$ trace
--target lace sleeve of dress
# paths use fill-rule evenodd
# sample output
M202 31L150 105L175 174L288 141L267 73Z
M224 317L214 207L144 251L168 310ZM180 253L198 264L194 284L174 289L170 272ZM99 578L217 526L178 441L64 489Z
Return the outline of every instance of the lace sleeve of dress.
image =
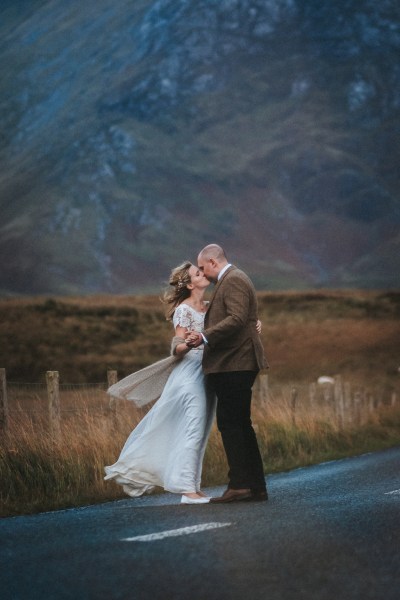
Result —
M193 328L192 327L192 321L193 323L192 315L190 309L187 305L182 304L177 307L174 313L173 318L173 323L175 328L178 326L189 329Z

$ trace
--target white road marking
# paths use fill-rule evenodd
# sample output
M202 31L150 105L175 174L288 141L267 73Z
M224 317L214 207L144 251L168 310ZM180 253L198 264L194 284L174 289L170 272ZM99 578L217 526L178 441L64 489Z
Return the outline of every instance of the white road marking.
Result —
M126 538L124 538L120 541L140 541L142 542L147 541L151 541L160 540L168 537L172 537L191 534L213 529L229 526L232 524L230 523L226 523L210 522L212 523L199 524L199 525L164 531L162 532L149 534Z
M394 494L400 495L400 489L396 489L398 490L389 491L391 492L386 492L385 495L389 495Z

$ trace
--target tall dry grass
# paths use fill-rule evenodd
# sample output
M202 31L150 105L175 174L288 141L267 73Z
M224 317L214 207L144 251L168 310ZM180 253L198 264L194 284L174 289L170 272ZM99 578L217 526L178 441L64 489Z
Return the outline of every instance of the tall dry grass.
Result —
M97 407L88 393L79 391L61 394L63 406L60 437L56 440L52 435L47 421L45 408L39 397L35 403L30 402L29 413L20 405L11 412L9 430L0 443L0 478L1 482L0 515L36 512L91 503L121 497L120 490L104 483L104 465L114 462L127 436L143 415L143 411L121 406L116 418L109 412L104 404ZM100 395L95 392L96 401Z
M94 296L83 298L27 298L0 300L0 367L6 367L8 381L37 382L24 388L10 385L11 426L9 434L0 440L0 515L27 513L103 501L124 496L119 487L103 480L103 467L115 461L130 431L144 414L131 406L118 404L118 416L114 419L108 409L104 389L87 388L87 382L105 380L107 369L116 369L120 378L167 355L172 334L171 323L166 322L159 298L155 296ZM263 324L262 338L270 364L271 382L266 403L254 402L253 417L267 473L381 448L400 443L400 410L397 404L390 406L390 399L399 387L400 291L357 291L259 293L259 314ZM354 389L368 386L372 392L360 391L361 404L347 403L345 419L340 422L334 401L321 398L310 404L308 382L322 375L333 376L340 372ZM63 386L61 400L62 412L61 439L53 441L47 428L45 389L42 383L47 370L59 370L61 382L74 381L85 385L68 388ZM218 431L213 429L204 461L204 485L223 484L226 479L227 467ZM294 419L291 391L293 381L298 382L298 397Z
M10 430L0 441L0 516L30 513L102 502L124 497L122 490L114 482L104 482L104 466L114 463L128 435L145 413L145 409L137 409L130 403L119 403L116 415L109 411L106 394L101 390L79 389L62 391L61 400L63 408L60 440L54 440L49 432L42 398L37 392L27 405L21 399L12 404ZM291 396L287 391L280 389L279 393L270 395L267 402L254 401L253 420L267 473L287 469L400 444L400 406L383 404L360 424L343 427L339 426L334 405L326 406L323 412L318 405L312 412L306 403L297 408L294 421ZM214 427L211 434L204 462L203 486L222 484L226 481L227 466L219 434Z

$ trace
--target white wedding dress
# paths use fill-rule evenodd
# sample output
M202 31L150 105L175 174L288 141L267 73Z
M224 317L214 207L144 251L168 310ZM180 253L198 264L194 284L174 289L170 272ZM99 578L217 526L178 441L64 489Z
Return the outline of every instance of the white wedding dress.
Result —
M202 367L203 345L196 349L192 349L179 360L170 375L159 399L129 436L115 465L105 467L106 480L112 479L120 485L129 496L136 497L151 491L158 485L167 491L180 494L199 491L200 487L203 457L215 412L215 398L213 393L206 388ZM174 328L178 325L196 331L203 331L204 314L196 311L187 304L183 303L176 308L173 318Z

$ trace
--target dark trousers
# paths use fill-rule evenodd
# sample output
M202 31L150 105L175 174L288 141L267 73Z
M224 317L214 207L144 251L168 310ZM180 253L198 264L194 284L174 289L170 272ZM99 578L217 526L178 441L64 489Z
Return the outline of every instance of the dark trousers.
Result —
M229 481L228 488L239 489L249 488L253 491L264 491L266 487L262 461L256 437L251 420L251 402L252 388L257 372L251 371L235 371L233 372L213 373L208 375L208 379L217 396L217 425L221 435L229 467Z

